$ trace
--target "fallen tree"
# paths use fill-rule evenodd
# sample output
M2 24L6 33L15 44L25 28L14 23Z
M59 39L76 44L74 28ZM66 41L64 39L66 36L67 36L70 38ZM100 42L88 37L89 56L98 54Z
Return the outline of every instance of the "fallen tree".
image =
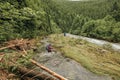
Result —
M21 67L16 67L18 68L14 69L14 71L11 70L15 67L13 66L11 66L10 71L11 72L17 75L20 75L22 80L23 79L26 77L30 77L29 78L33 79L46 80L44 79L49 80L58 80L53 77L40 72L29 69Z
M0 48L0 50L8 49L9 48L22 50L24 48L30 47L31 43L31 41L26 39L21 39L19 40L15 39L17 40L12 40L8 42L6 42L7 44L7 46L3 47Z
M29 59L30 61L31 62L37 66L44 70L53 76L59 79L60 80L69 80L60 75L51 70L44 66L32 59ZM24 58L26 54L27 56L27 53L24 48L23 50L25 54L22 54L22 55Z
M38 79L43 80L47 78L49 78L46 80L55 80L55 79L49 76L38 72L32 71L33 72L28 73L28 70L29 72L29 70L18 67L17 68L18 72L20 72L20 74L23 74L27 73L29 74L25 74L27 75L26 76L32 77L30 76L36 76ZM51 70L44 66L32 59L29 59L30 62L39 67L50 74L50 75L55 77L60 80L69 80L60 75ZM24 42L23 40L19 40L21 41L18 41L18 43L11 44L8 46L0 48L0 50L4 50L5 49L14 47L18 46L19 47L21 45L30 43L28 42L30 41ZM23 57L27 57L24 55L27 55L27 53L24 48L23 46L22 49L25 54L22 54ZM40 76L40 74L41 74L41 75Z
M47 72L53 76L59 79L60 80L69 80L60 75L49 69L42 65L38 63L34 60L30 59L30 61L34 64Z

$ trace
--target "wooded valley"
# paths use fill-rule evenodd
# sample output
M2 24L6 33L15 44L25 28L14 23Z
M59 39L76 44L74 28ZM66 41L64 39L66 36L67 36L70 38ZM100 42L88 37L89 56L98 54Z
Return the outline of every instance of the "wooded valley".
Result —
M85 1L77 1L57 0L4 0L0 0L0 41L1 43L8 40L18 38L33 38L40 35L45 35L53 33L56 33L65 32L80 35L90 37L107 40L110 41L115 42L119 42L120 40L120 15L120 1L118 0L105 0Z
M78 1L72 0L0 0L0 80L12 79L23 80L59 80L116 80L120 80L120 22L120 0L82 0ZM49 55L48 47L49 43L51 53ZM96 42L101 44L92 44ZM94 38L93 42L88 42L93 40ZM87 41L88 37L90 39Z

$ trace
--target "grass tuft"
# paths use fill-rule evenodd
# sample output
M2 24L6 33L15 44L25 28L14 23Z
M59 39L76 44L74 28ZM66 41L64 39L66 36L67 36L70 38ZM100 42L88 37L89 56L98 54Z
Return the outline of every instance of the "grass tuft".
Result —
M83 66L92 72L93 72L100 75L104 75L108 74L113 77L113 80L120 80L120 53L115 51L111 50L111 46L109 45L105 45L106 46L102 47L96 45L80 39L76 39L65 36L67 37L64 37L64 36L60 34L61 35L56 34L58 35L53 34L55 35L50 35L50 42L52 42L56 48L57 49L62 52L64 56L75 60L81 64ZM109 50L108 47L108 46L109 46ZM105 47L107 46L107 48Z

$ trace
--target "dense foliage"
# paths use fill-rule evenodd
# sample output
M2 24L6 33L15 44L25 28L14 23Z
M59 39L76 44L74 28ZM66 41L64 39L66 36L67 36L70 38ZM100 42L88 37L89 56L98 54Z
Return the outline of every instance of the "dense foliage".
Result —
M18 0L0 0L0 42L6 41L12 39L19 38L23 37L21 38L32 38L40 35L44 35L50 33L60 32L60 30L58 26L56 24L50 17L50 15L48 15L48 14L43 8L47 6L43 4L42 5L42 0L22 0L24 1Z
M84 1L77 1L59 0L53 0L55 1L58 6L59 4L59 9L61 12L58 20L54 20L58 22L55 23L59 23L59 25L62 29L63 31L68 32L73 34L82 35L84 36L97 38L115 42L120 42L120 35L119 37L120 29L120 11L120 1L118 0L102 0Z
M110 41L116 42L120 42L120 35L119 37L120 29L120 25L119 27L120 21L120 0L97 0L91 1L93 0L87 1L77 1L59 0L0 0L0 42L1 42L12 39L24 37L22 38L32 38L41 35L49 34L51 33L66 32L74 34L97 38L104 39Z

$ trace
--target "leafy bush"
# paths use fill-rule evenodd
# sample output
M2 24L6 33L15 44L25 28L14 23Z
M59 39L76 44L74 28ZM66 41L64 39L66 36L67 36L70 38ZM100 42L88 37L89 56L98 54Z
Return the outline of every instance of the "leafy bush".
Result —
M8 2L3 1L5 2L3 3L0 2L0 16L1 14L0 19L0 43L1 43L8 40L18 38L33 38L40 35L44 35L48 33L49 33L53 32L51 33L61 32L60 28L58 28L58 27L54 21L50 20L50 23L51 27L49 26L47 18L46 13L42 8L39 10L38 11L28 7L24 7L19 9L14 6L16 5L11 5L8 0Z

